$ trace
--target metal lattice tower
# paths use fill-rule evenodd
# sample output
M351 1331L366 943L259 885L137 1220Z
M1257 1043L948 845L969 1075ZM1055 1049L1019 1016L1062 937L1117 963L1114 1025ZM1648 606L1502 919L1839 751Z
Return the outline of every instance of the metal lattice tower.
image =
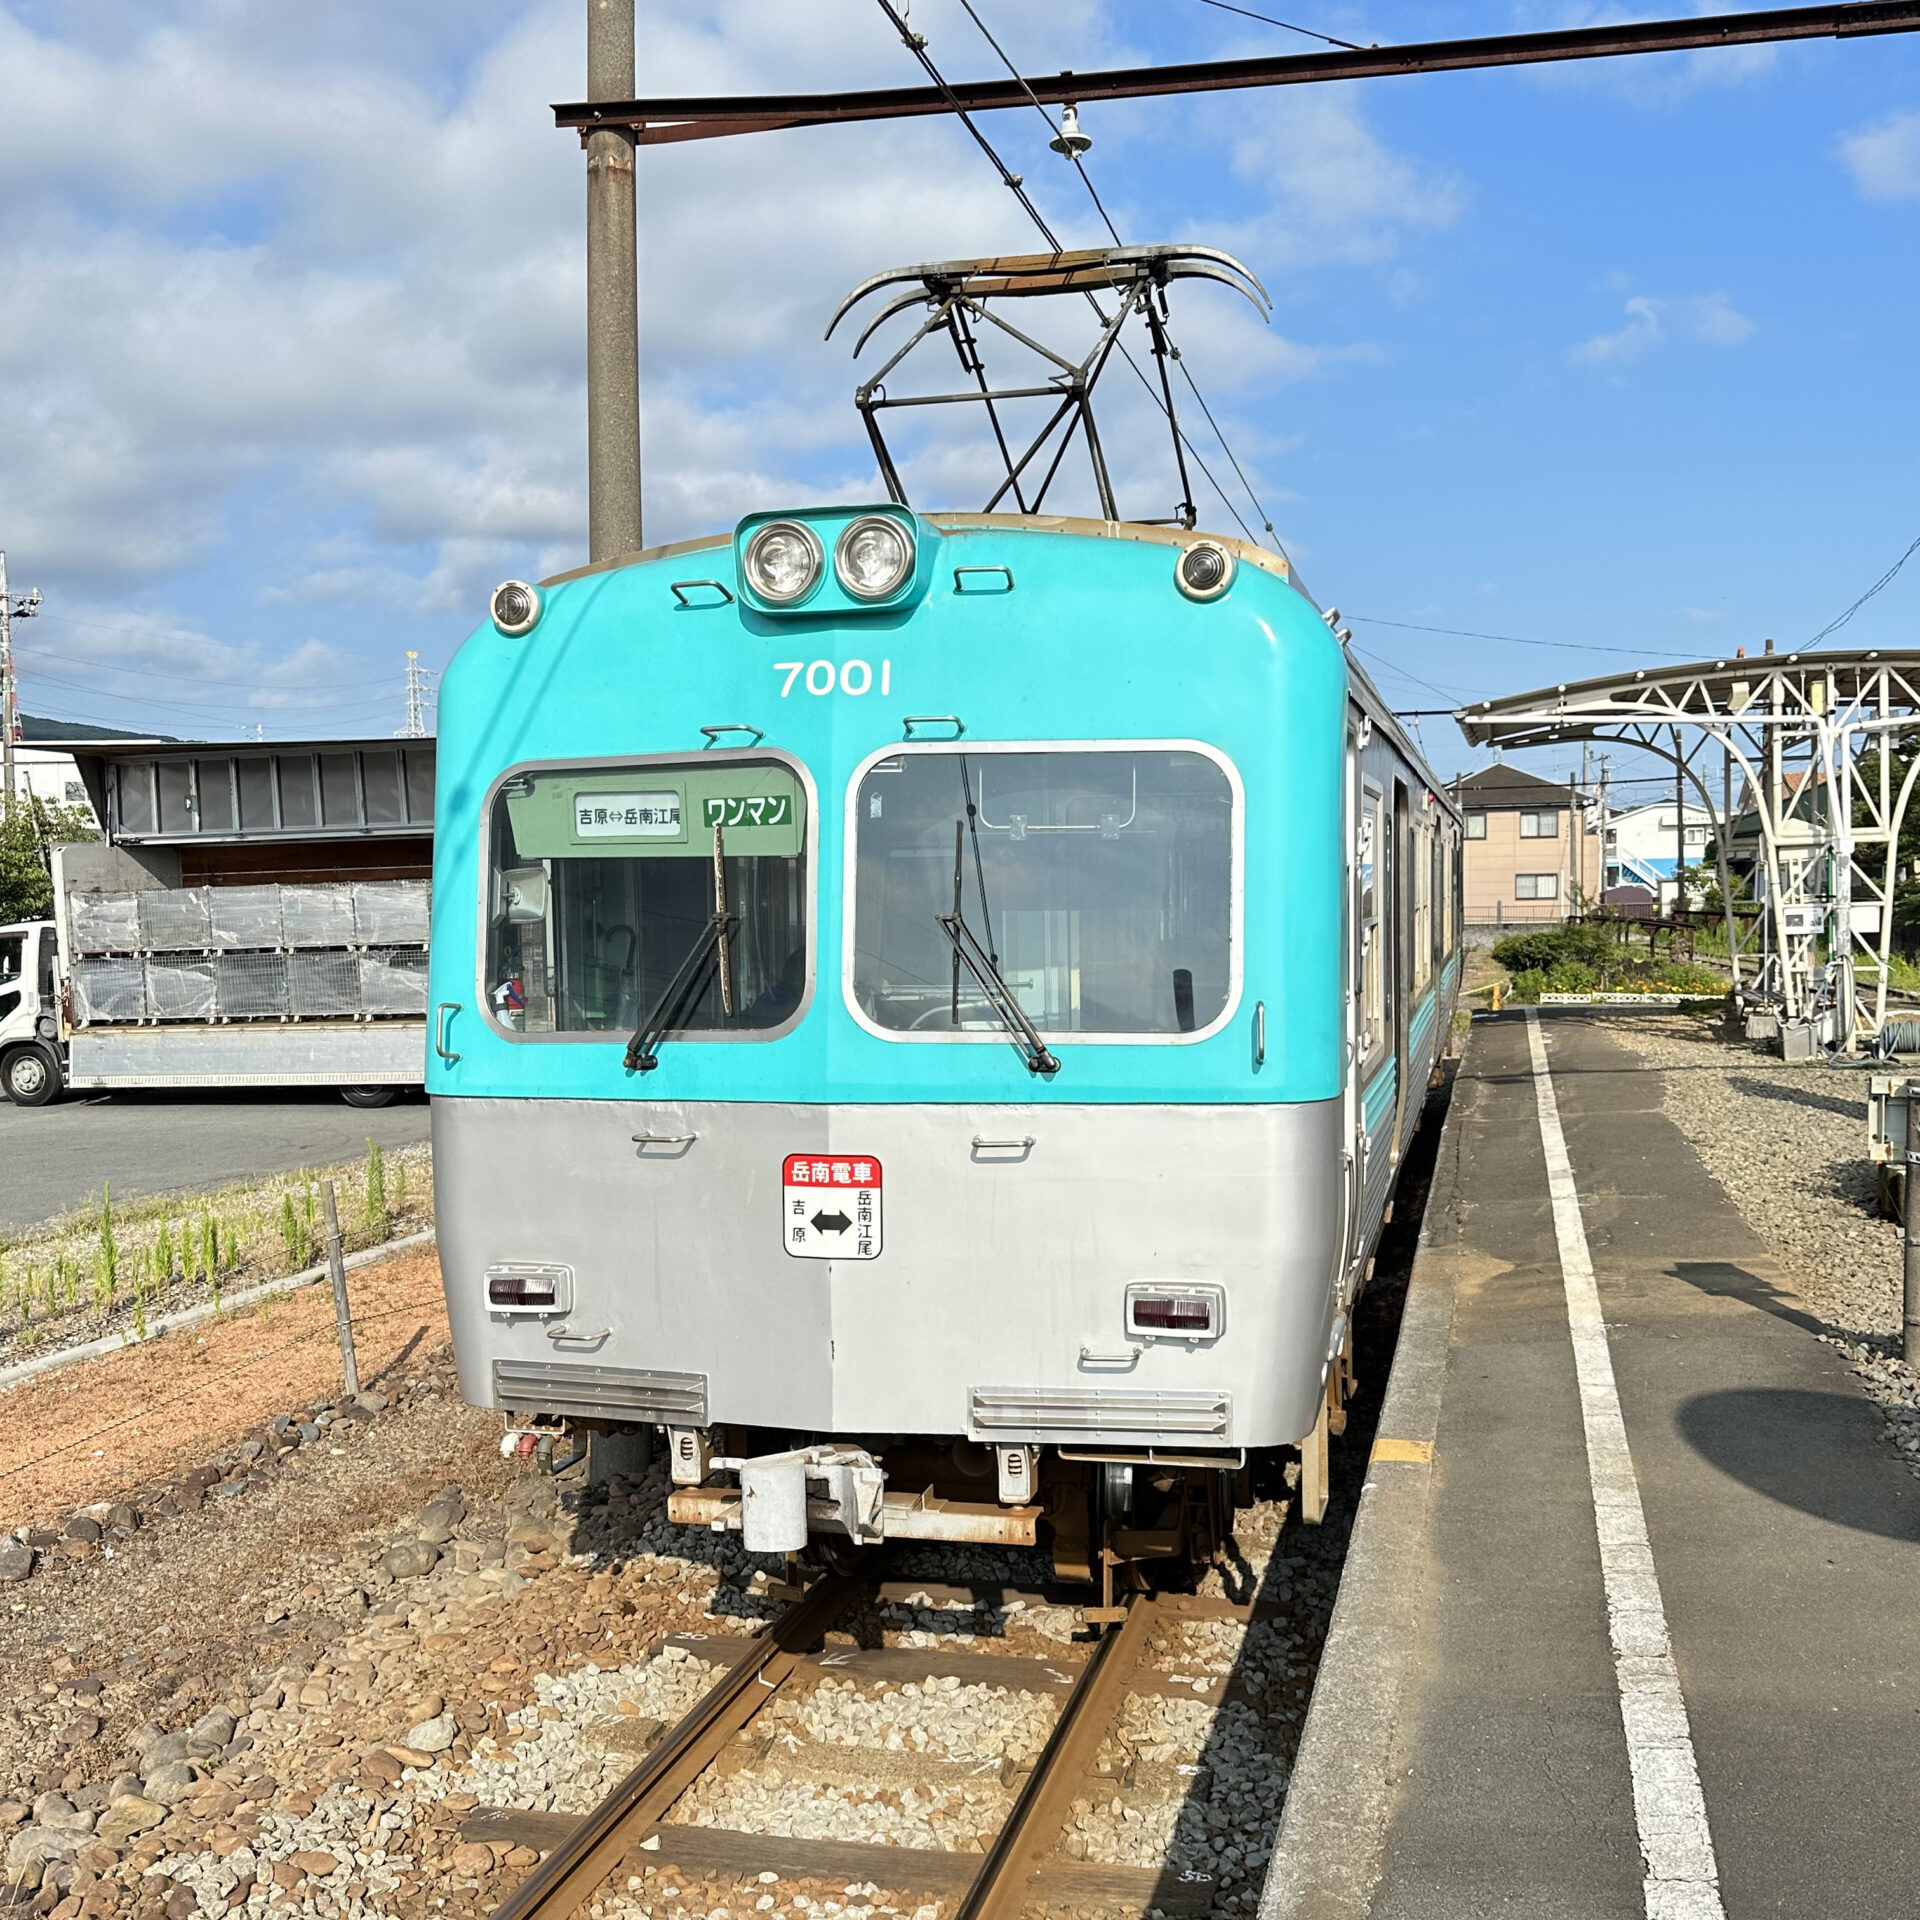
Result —
M419 665L417 652L408 649L406 656L407 713L402 738L424 738L427 732L424 715L425 675Z
M1470 744L1514 748L1604 739L1640 749L1670 763L1697 795L1712 821L1735 985L1776 1002L1787 1020L1832 1018L1829 1039L1851 1053L1878 1034L1886 1019L1899 839L1920 764L1916 753L1895 782L1894 750L1920 738L1920 652L1875 650L1739 657L1589 680L1476 704L1455 715ZM1751 814L1755 824L1765 910L1743 941L1733 910L1729 846L1739 821ZM1705 777L1709 742L1724 755L1721 800ZM1742 959L1756 963L1752 980L1742 982ZM1734 805L1736 768L1743 797Z

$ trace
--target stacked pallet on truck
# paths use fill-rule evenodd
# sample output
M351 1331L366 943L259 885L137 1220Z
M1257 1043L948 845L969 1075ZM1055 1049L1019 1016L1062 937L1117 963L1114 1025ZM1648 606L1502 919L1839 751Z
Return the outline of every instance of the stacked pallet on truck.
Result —
M430 895L426 881L278 884L73 895L70 908L74 1023L79 1026L247 1021L360 1020L424 1016Z

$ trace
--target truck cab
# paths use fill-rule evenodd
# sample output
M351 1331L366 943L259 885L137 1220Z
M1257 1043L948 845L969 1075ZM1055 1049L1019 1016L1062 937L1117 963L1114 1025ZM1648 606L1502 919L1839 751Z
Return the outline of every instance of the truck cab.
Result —
M55 1098L65 1083L57 997L57 946L55 925L49 920L0 927L0 1083L9 1099L21 1106L42 1106Z

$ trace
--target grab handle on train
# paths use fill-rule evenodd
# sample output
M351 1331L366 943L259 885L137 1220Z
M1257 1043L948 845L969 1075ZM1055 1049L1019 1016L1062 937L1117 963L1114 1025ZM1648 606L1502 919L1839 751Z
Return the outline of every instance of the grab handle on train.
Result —
M1010 593L1015 589L1014 577L1010 568L1002 565L968 565L956 567L954 571L954 592L961 595L975 590L963 586L963 576L986 575L1002 576L1005 585L998 589L987 588L982 591Z
M450 1052L445 1043L447 1014L459 1011L462 1003L439 1003L436 1009L435 1030L435 1050L441 1059L449 1064L457 1062L462 1056L457 1052Z
M1079 1351L1079 1359L1082 1366L1112 1368L1118 1370L1129 1370L1138 1364L1143 1349L1137 1346L1131 1347L1121 1352L1099 1351L1083 1345Z
M546 1338L557 1344L578 1344L593 1345L611 1337L613 1330L609 1327L589 1332L573 1330L566 1322L545 1327Z
M698 1138L697 1133L693 1132L675 1134L646 1132L639 1132L630 1137L635 1144L681 1145L690 1143Z
M1263 1067L1266 1056L1266 1011L1264 1001L1257 1001L1254 1011L1252 1037L1252 1067L1257 1072Z

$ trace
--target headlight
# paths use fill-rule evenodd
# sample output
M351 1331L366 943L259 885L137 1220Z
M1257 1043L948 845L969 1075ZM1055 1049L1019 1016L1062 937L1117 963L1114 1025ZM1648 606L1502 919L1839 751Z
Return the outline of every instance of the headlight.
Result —
M898 520L874 514L849 523L837 542L834 560L837 579L849 595L862 600L875 601L888 598L898 591L912 573L916 552L912 536Z
M497 629L507 637L520 637L529 632L539 619L542 609L541 597L536 587L521 581L509 580L496 588L490 598L490 616Z
M774 605L790 605L804 598L818 584L824 562L819 540L806 524L794 521L774 521L759 527L747 542L742 562L748 585L757 597Z
M1233 555L1222 546L1212 541L1199 541L1183 549L1176 566L1176 582L1181 592L1192 600L1205 601L1216 599L1226 592L1234 577L1235 563Z

